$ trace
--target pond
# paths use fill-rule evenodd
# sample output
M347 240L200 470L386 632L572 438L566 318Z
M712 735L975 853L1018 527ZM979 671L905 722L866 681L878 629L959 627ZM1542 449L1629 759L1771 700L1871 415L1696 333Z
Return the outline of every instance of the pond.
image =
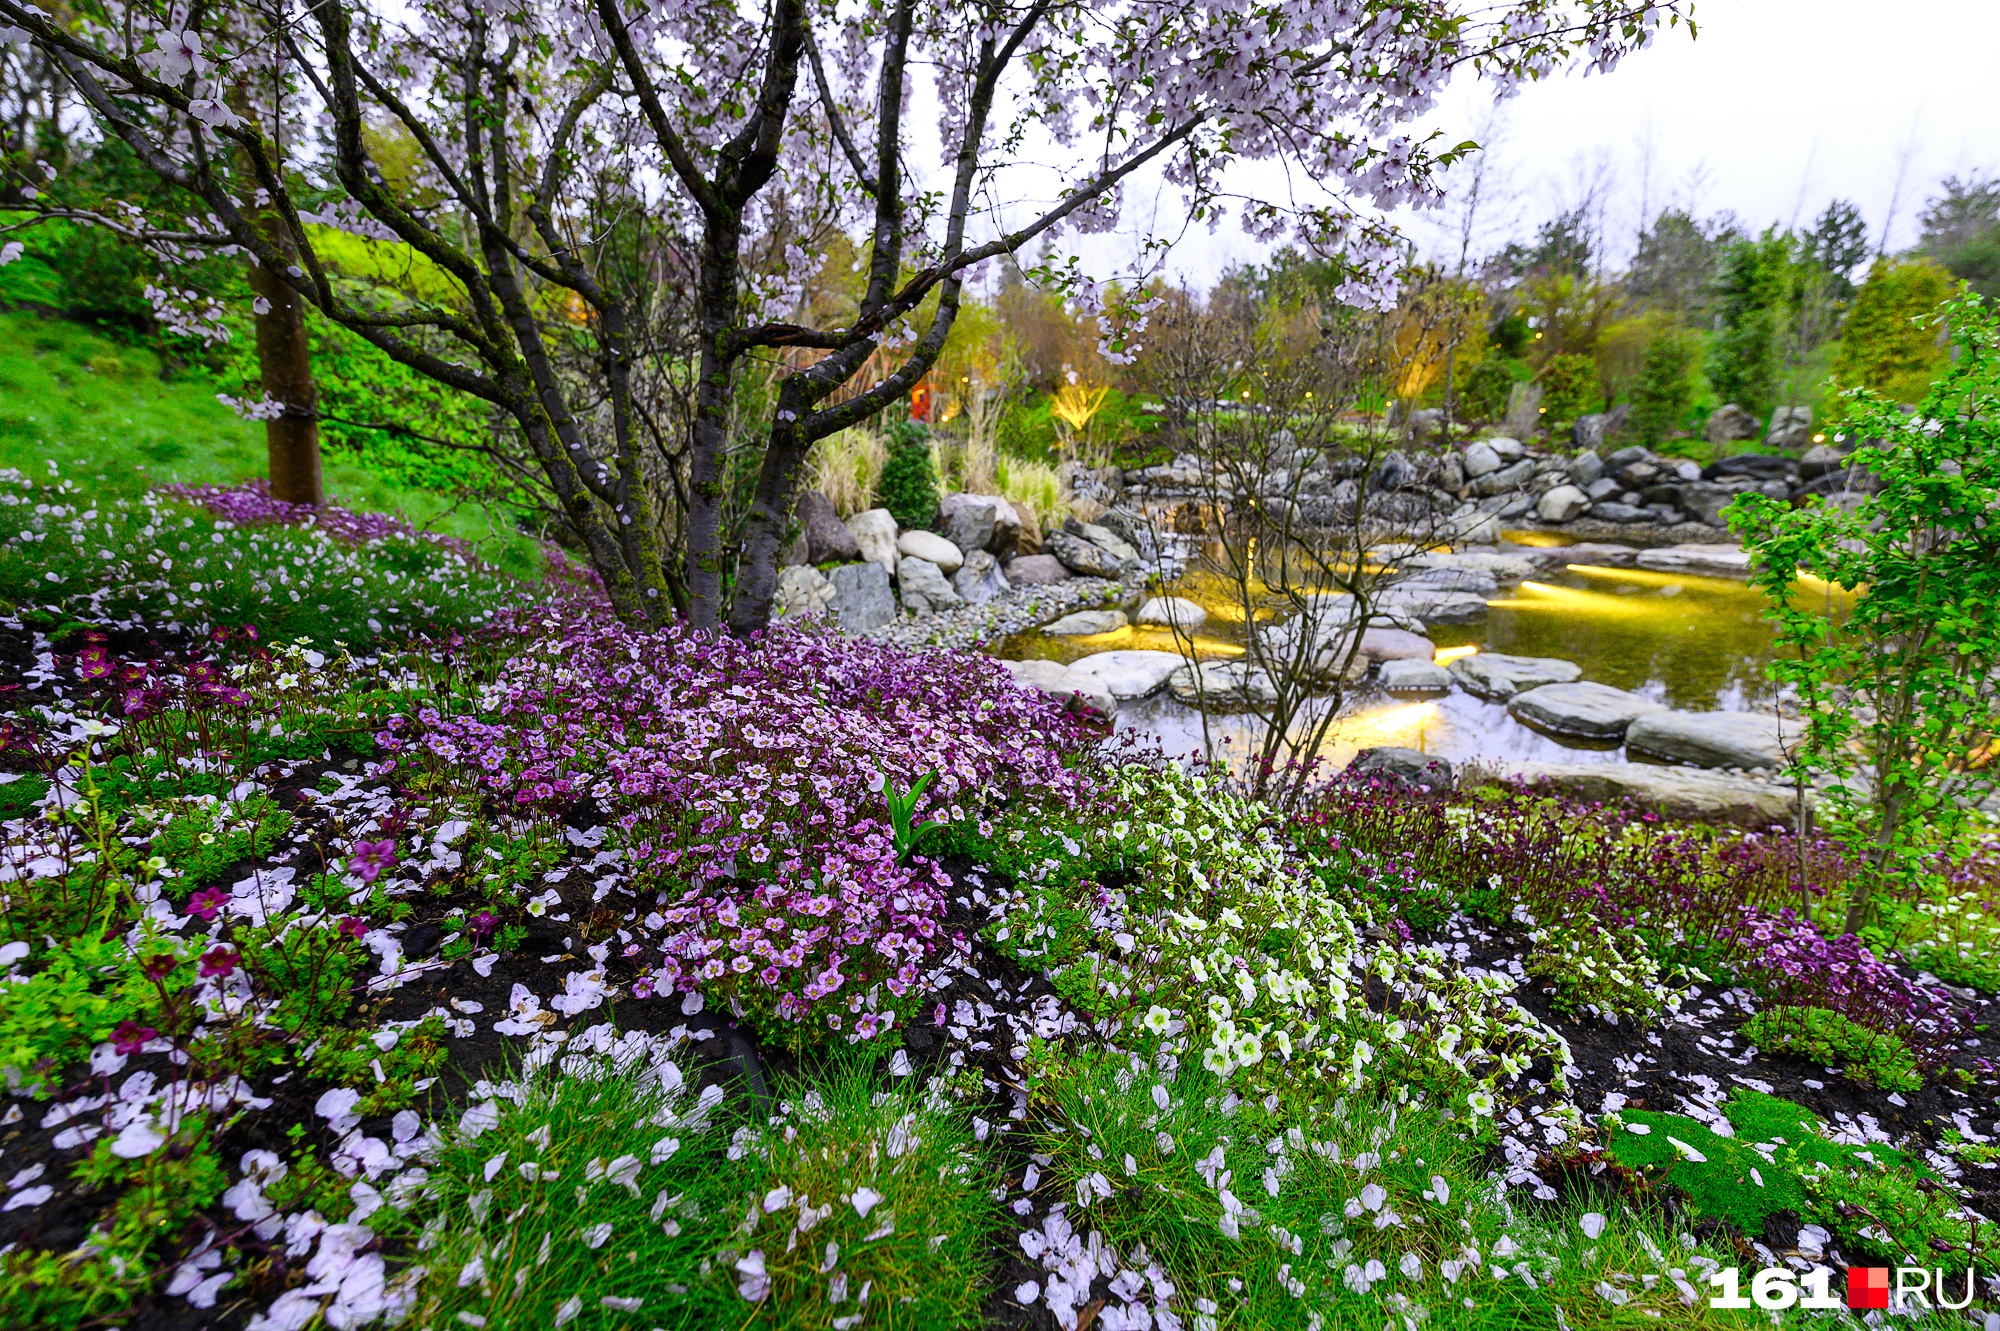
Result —
M1773 627L1764 619L1765 598L1741 580L1578 563L1563 565L1493 595L1483 623L1437 626L1428 631L1442 661L1471 650L1566 659L1582 667L1582 679L1612 685L1682 711L1753 711L1769 709L1779 689L1765 673L1774 651ZM1628 758L1620 746L1551 736L1518 723L1503 706L1456 688L1441 697L1411 699L1370 691L1357 695L1323 750L1324 758L1340 767L1361 747L1396 744L1444 757L1534 761L1613 761ZM1113 649L1178 650L1170 629L1133 627L1077 639L1022 633L993 647L995 656L1069 661ZM1164 695L1122 705L1117 728L1155 735L1170 753L1200 752L1204 741L1201 712ZM1179 591L1209 606L1212 616L1196 636L1196 652L1206 660L1243 654L1241 611L1231 617L1222 586L1192 578ZM1238 752L1248 747L1260 727L1253 717L1210 714L1209 734Z

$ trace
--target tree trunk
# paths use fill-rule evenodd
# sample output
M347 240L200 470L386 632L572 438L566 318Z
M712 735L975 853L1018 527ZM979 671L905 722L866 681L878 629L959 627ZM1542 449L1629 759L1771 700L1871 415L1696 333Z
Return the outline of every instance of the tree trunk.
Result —
M325 502L320 452L316 387L313 380L302 303L293 288L259 265L253 265L249 273L251 287L260 300L254 326L262 389L269 398L284 405L282 413L266 422L268 472L272 497L283 502L318 507Z

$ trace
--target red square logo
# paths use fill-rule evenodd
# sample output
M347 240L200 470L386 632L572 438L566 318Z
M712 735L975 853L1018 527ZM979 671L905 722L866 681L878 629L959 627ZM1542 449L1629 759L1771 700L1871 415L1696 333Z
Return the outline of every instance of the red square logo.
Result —
M1847 1274L1847 1306L1851 1309L1888 1309L1890 1272L1888 1268L1849 1267Z

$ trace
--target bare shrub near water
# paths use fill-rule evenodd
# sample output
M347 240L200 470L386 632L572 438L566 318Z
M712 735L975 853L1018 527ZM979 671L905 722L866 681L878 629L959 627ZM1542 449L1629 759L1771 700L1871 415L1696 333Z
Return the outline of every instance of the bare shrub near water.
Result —
M1384 320L1356 311L1323 312L1311 307L1253 315L1179 301L1156 324L1146 369L1197 465L1204 544L1182 577L1211 577L1226 590L1225 617L1243 620L1245 649L1241 662L1191 670L1206 750L1218 757L1209 718L1212 702L1249 712L1262 724L1241 775L1257 797L1288 806L1305 790L1322 747L1350 701L1367 662L1361 653L1363 631L1396 621L1385 608L1385 592L1406 577L1405 557L1448 540L1452 503L1419 484L1436 463L1398 451L1385 431L1349 428L1341 419L1364 394L1397 382L1404 368ZM1192 661L1196 650L1190 628L1175 624L1177 645Z

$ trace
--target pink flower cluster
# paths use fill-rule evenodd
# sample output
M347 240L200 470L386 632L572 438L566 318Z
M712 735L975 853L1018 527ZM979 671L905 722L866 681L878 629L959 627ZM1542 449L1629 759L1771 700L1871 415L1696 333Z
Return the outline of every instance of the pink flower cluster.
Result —
M662 890L655 989L702 990L787 1021L822 1020L827 1029L867 1037L888 1020L939 945L947 876L930 861L898 862L884 788L936 774L914 815L920 821L963 821L1032 793L1075 804L1085 791L1062 755L1086 740L1057 703L1019 688L999 664L981 657L911 654L882 645L780 628L745 642L674 627L642 634L569 605L505 615L495 631L522 638L472 716L430 710L394 719L380 742L402 762L441 771L517 808L576 818L582 811L620 829L633 873Z
M477 563L470 542L423 530L400 516L350 510L332 502L318 508L276 500L270 494L268 481L260 477L235 486L203 485L172 485L160 487L160 492L181 498L217 518L244 527L285 525L316 528L341 543L355 548L390 539L420 540L451 550Z
M1745 910L1738 925L1717 930L1735 945L1734 964L1775 1002L1833 1009L1864 1027L1898 1034L1926 1066L1940 1066L1968 1033L1970 1018L1944 991L1915 984L1884 963L1853 933L1830 940L1788 907L1776 914Z

